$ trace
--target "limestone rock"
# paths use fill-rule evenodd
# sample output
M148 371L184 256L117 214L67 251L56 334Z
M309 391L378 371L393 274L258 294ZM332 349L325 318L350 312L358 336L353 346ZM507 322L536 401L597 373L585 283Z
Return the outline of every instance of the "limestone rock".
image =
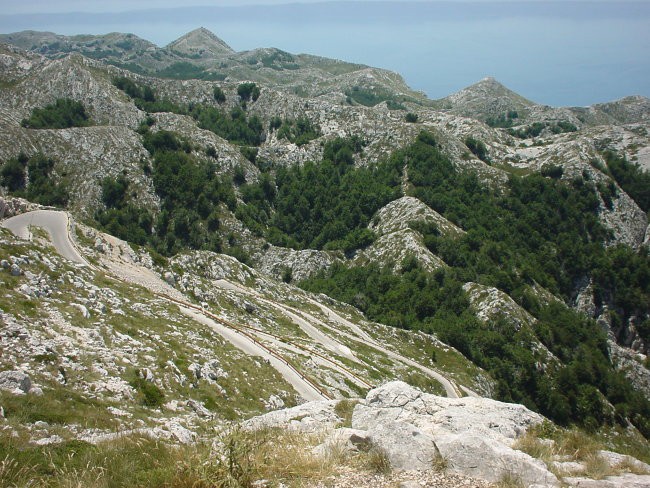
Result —
M650 475L637 475L628 473L621 475L607 477L601 480L596 480L578 477L574 477L564 478L564 482L573 487L586 488L646 488L650 487Z
M521 405L505 403L485 398L466 397L455 399L428 394L422 392L401 381L393 381L369 392L364 403L356 404L352 418L352 428L369 430L382 423L394 421L407 422L434 436L441 434L480 433L485 436L507 444L521 435L529 428L542 422L543 417Z
M537 485L542 486L560 486L558 479L547 469L544 463L522 452L511 449L505 445L480 435L464 433L462 434L436 436L436 444L443 459L447 460L449 467L453 472L494 482L498 482L505 477L508 476L520 481L525 486Z
M309 402L287 409L273 411L263 415L249 419L242 424L244 428L253 430L258 428L269 427L283 427L303 431L319 431L336 426L342 420L334 411L335 407L338 402L337 400L328 400L326 401L317 401Z
M268 410L277 410L283 408L285 405L284 401L279 396L275 395L271 395L268 400L268 401L265 402L265 408Z
M432 224L436 226L442 235L451 237L463 235L464 231L425 204L417 198L409 196L405 196L391 202L379 210L373 218L369 228L380 235L388 234L393 232L402 231L411 228L411 225L418 223Z
M17 394L24 394L30 391L32 385L30 377L22 371L4 371L0 373L0 389L7 390Z
M508 404L488 399L471 397L452 399L423 393L403 382L395 381L386 384L369 392L364 402L357 405L353 411L352 424L353 428L367 431L373 443L386 452L393 467L410 470L431 468L436 456L441 456L456 473L496 482L506 475L519 479L526 485L559 486L557 478L547 470L542 462L510 447L513 441L531 427L542 422L544 418L520 405Z
M273 277L279 280L286 280L287 276L287 270L290 271L291 281L297 282L308 278L322 270L327 269L335 262L339 260L334 252L311 250L296 250L274 246L269 246L269 248L257 256L256 255L257 267L260 271Z
M373 445L378 446L386 453L393 468L407 470L424 470L431 469L434 460L438 454L438 450L432 437L410 424L402 422L387 422L374 425L368 432Z
M368 432L361 430L342 427L331 432L319 446L314 449L314 453L323 457L336 453L345 452L345 453L364 452L370 450L372 443Z
M187 400L187 406L191 408L199 417L206 418L210 418L214 415L200 402L193 400Z
M597 455L602 459L606 461L611 468L616 468L622 465L626 465L632 467L639 472L644 472L650 476L650 465L638 460L631 456L604 450L600 450Z

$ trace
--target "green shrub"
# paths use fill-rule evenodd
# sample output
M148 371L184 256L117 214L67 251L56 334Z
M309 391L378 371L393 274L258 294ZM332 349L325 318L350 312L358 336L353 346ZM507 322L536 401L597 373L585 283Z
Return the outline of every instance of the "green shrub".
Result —
M0 184L8 189L9 193L15 193L24 190L26 185L26 168L29 158L23 152L16 157L9 159L2 167L0 170Z
M226 101L226 97L224 91L218 86L214 86L213 91L213 96L216 102L220 104L225 102Z
M299 146L304 145L317 138L321 135L319 127L311 122L307 117L301 117L295 120L284 120L279 127L277 134L278 138L287 140ZM271 126L277 125L277 120L271 120Z
M139 400L142 405L153 408L157 408L163 405L165 397L164 393L155 384L137 376L137 370L136 372L136 376L129 381L129 385L135 389L138 393Z
M250 100L255 101L259 98L260 94L260 89L255 83L249 82L242 83L237 87L237 92L240 97L242 101L246 102Z
M474 138L470 136L465 139L465 144L472 153L481 160L485 162L489 161L487 153L487 148L483 142Z
M410 112L405 115L405 121L409 123L414 123L418 122L418 115Z

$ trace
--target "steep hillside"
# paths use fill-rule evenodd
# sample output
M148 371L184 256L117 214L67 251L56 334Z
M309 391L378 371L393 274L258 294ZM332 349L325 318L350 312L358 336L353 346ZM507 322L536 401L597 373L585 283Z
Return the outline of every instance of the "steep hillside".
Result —
M29 392L25 373L38 396L3 394L0 401L15 437L34 443L107 439L120 430L186 442L209 440L213 427L308 400L325 400L324 412L335 407L332 399L363 398L372 387L398 379L432 393L450 396L482 396L525 405L560 425L610 433L617 443L650 436L650 302L648 235L650 145L647 98L633 97L584 109L541 107L489 78L435 103L410 90L396 73L267 48L239 53L202 27L161 49L128 35L66 37L37 33L12 34L3 38L32 50L0 44L0 212L5 226L32 240L21 240L2 230L3 341L0 369L10 386ZM16 412L27 408L33 421L51 404L54 412L37 427ZM62 397L73 401L80 413L61 411ZM26 212L53 207L69 210L73 225L64 212ZM61 246L74 249L70 262L60 257ZM101 412L87 422L82 418L91 406Z

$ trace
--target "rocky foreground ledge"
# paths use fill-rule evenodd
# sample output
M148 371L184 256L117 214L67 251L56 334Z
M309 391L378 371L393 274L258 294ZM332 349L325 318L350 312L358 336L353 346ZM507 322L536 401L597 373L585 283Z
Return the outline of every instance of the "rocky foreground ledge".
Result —
M480 481L503 484L509 482L508 486L549 487L565 485L596 488L623 487L650 487L650 466L631 457L605 451L596 452L599 461L608 468L598 480L586 478L587 467L579 462L567 460L567 456L558 454L552 459L537 459L516 448L519 440L531 429L545 422L545 418L521 405L504 403L489 399L471 397L452 399L424 393L397 380L370 391L365 399L354 405L349 426L341 426L341 419L337 412L337 401L321 401L306 403L293 408L276 411L245 421L244 428L280 427L310 432L326 431L325 441L314 450L323 455L339 450L352 452L373 449L381 451L394 470L403 473L400 479L407 480L391 486L484 486ZM343 474L341 483L334 483L327 486L390 486L383 477L363 482L353 474ZM475 484L470 480L453 479L454 474L477 479ZM539 443L551 447L554 441L540 438Z

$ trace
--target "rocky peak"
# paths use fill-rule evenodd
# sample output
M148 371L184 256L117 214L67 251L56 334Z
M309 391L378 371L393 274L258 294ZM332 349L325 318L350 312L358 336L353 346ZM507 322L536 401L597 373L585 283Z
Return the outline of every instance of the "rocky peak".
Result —
M405 196L391 202L378 211L370 226L371 229L381 235L406 230L416 223L433 224L437 226L441 234L455 236L462 234L463 230L459 228L454 224L429 207L417 198L409 196Z
M169 44L167 48L179 54L193 57L197 56L203 58L209 57L214 58L234 53L235 52L228 44L206 28L201 27L186 34Z
M476 118L488 117L501 115L508 111L526 112L537 104L519 95L491 77L486 77L478 82L442 99L443 106L448 107L455 113Z

